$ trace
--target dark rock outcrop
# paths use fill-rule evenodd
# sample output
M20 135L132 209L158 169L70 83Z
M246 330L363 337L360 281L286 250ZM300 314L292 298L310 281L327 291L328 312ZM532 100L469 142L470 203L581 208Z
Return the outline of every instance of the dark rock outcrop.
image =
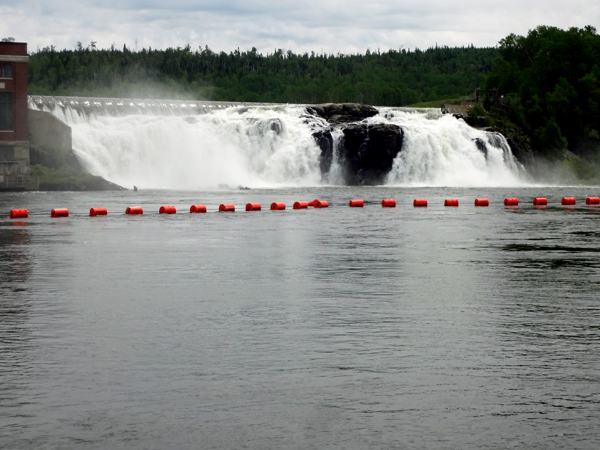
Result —
M340 163L343 169L345 180L348 185L357 185L366 184L371 185L382 184L385 177L392 167L394 160L402 148L403 130L396 125L389 124L366 125L362 124L352 124L343 129L344 138L339 157Z
M489 129L490 132L498 132L505 136L515 158L522 164L527 167L531 167L535 162L534 154L531 143L524 131L516 127L502 127L496 126Z
M320 165L321 173L325 178L330 171L337 149L337 157L345 184L350 185L360 185L364 184L373 185L382 184L386 176L392 167L394 159L402 149L403 131L399 126L391 124L380 124L370 125L358 122L378 114L378 110L372 106L353 103L334 104L330 103L306 107L306 112L313 116L318 116L326 120L336 129L341 129L343 136L338 143L334 142L331 128L317 131L312 135L321 150Z
M280 119L273 119L269 124L269 128L270 130L275 132L275 134L280 135L283 127Z
M486 158L487 158L488 151L486 143L482 139L478 138L475 138L474 141L478 149L479 150L483 153Z
M354 103L342 103L338 104L330 103L325 104L315 105L307 107L307 112L314 115L317 115L325 119L331 123L345 123L361 121L366 118L374 116L378 114L378 110L372 106Z
M489 126L488 121L486 117L484 116L471 117L469 116L462 116L463 120L472 127L475 128L485 128Z
M320 160L320 166L321 174L327 174L330 170L333 159L333 155L334 145L333 138L329 130L316 131L318 132L313 133L314 138L321 151Z

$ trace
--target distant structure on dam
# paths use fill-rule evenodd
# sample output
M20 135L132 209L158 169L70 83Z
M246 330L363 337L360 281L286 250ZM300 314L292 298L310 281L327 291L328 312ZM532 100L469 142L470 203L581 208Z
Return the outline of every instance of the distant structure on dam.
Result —
M30 163L28 128L27 68L28 64L27 44L14 42L0 42L0 190L16 190L37 188L29 177Z

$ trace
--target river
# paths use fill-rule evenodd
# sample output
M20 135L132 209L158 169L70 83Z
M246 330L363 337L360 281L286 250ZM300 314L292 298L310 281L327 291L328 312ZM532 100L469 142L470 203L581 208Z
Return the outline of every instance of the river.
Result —
M0 198L0 447L8 449L326 449L525 449L595 449L600 441L600 243L600 209L584 205L586 195L598 196L599 187L422 188L384 187L328 187L193 191L147 190L105 193L5 193ZM328 209L291 210L294 200L328 199ZM9 220L10 208L28 208L29 219ZM88 217L91 206L107 206L108 217ZM51 208L68 207L69 218L50 218ZM216 213L219 203L234 202L236 213ZM207 214L188 214L190 204L206 203ZM575 207L561 207L560 197L573 195L579 200ZM143 206L143 216L125 216L126 206ZM548 196L548 208L534 208L532 197ZM504 197L520 197L519 208L504 208ZM250 200L263 203L261 212L242 211ZM160 205L176 205L176 215L158 215ZM489 208L473 207L475 197L489 197ZM286 211L268 211L273 200L287 203ZM347 208L351 198L364 198L365 208ZM382 198L397 198L397 208L381 208ZM428 208L412 208L413 198L428 198ZM459 198L459 208L444 208L444 198Z

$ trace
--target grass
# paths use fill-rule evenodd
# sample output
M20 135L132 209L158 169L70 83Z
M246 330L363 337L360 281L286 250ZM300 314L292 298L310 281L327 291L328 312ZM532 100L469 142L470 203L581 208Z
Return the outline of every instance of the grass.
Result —
M45 191L86 191L107 190L112 184L108 182L101 177L85 173L74 173L67 168L56 168L46 167L39 164L31 166L30 175L39 179L39 189Z

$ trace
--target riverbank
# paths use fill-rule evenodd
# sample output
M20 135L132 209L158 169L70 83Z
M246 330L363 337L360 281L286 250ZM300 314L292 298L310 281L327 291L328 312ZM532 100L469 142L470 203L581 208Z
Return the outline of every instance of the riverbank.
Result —
M34 110L30 109L28 119L29 125L30 145L29 152L30 176L34 179L39 180L38 190L45 191L96 191L123 190L126 189L101 177L90 174L82 165L73 150L72 141L72 131L70 126L48 112Z
M35 178L39 179L39 191L114 191L125 190L127 189L109 181L100 176L96 176L86 172L76 173L69 172L68 168L56 168L46 167L40 164L36 164L31 167L31 176Z

